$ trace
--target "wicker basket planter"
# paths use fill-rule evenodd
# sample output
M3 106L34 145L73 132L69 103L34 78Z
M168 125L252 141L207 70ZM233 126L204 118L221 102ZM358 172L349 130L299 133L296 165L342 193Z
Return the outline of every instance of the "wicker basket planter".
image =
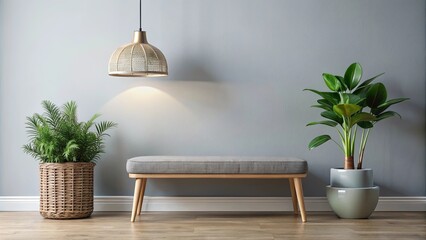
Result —
M89 217L93 211L93 174L95 164L90 162L73 162L69 163L44 163L40 164L40 213L44 218L57 219L68 219Z

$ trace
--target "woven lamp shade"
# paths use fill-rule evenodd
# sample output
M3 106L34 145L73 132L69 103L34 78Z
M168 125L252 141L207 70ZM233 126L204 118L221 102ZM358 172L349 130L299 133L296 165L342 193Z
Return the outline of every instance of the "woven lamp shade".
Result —
M134 36L133 43L119 47L112 55L109 62L109 75L112 76L135 77L147 77L168 76L168 70L166 58L160 50L147 42L146 34L145 31L135 31Z

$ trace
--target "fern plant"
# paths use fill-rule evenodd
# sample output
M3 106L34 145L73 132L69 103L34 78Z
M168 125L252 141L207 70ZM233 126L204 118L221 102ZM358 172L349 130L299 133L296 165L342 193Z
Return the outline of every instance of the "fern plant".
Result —
M44 100L42 104L44 110L43 114L35 114L27 118L26 127L28 136L30 140L29 143L23 146L23 151L43 163L85 162L95 162L100 159L100 155L104 152L104 138L110 135L105 132L117 124L110 121L103 121L96 123L95 121L101 114L95 114L86 122L78 122L77 115L77 106L74 101L70 101L64 104L61 108L49 101Z

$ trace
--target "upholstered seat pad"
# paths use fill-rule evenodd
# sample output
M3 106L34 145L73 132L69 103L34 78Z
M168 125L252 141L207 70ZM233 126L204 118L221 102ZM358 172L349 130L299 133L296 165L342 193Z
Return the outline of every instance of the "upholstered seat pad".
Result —
M236 156L237 157L225 156L144 156L128 159L126 167L128 173L140 174L144 173L187 174L297 174L306 173L308 169L307 161L301 159L290 157L244 157Z

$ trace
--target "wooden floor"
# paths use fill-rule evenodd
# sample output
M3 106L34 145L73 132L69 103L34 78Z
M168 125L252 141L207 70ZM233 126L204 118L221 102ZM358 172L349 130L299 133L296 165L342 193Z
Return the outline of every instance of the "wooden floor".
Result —
M217 212L204 213L200 212L144 212L134 223L130 222L130 212L95 212L91 218L75 220L52 220L44 219L36 212L0 212L0 239L27 239L31 240L42 239L171 239L219 239L223 240L238 239L254 239L258 240L269 239L339 239L426 239L426 212L375 212L369 220L348 220L338 219L333 213L325 212L308 212L308 223L302 224L298 218L289 213Z

